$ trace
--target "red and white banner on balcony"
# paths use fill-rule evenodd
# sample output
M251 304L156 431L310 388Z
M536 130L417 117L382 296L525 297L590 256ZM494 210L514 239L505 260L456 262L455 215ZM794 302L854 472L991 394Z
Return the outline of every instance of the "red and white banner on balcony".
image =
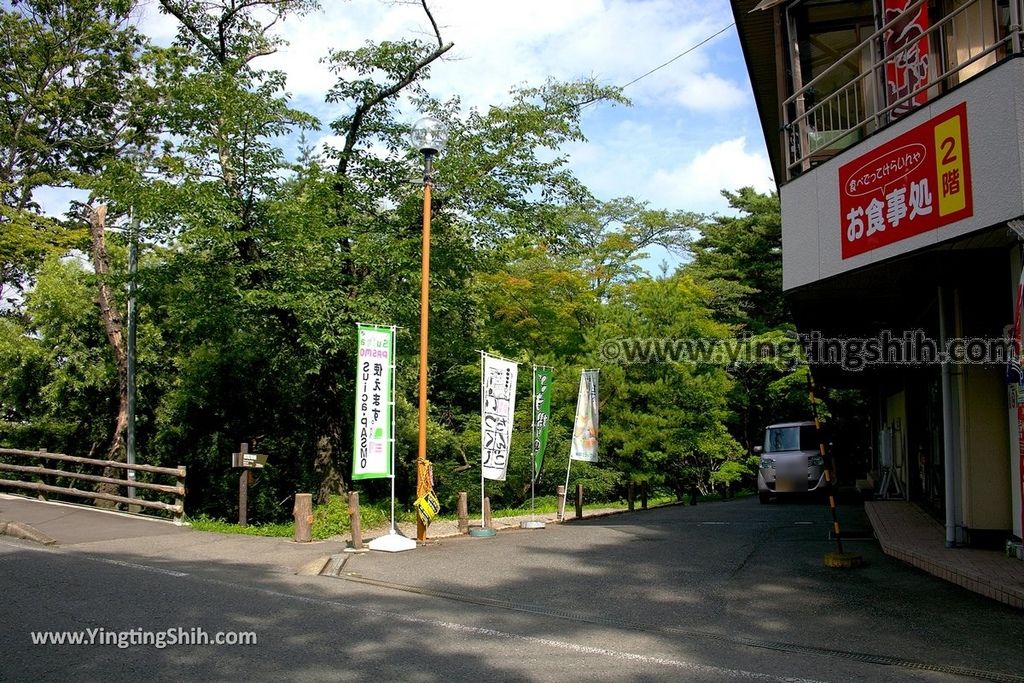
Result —
M891 118L896 119L927 102L927 91L923 88L928 84L929 43L927 32L929 25L927 9L929 3L922 3L918 8L907 13L907 7L913 4L914 0L883 0L884 23L895 22L883 35L886 60L886 92L887 104L899 103L891 111ZM917 89L922 89L912 97L907 97Z
M973 204L966 104L962 103L841 166L838 171L841 242L841 257L846 259L955 222L973 215Z

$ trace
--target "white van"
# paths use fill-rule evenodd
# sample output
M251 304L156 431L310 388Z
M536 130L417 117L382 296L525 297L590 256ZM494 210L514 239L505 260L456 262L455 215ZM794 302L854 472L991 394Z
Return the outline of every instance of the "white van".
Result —
M761 454L758 472L758 495L761 503L768 503L773 495L813 492L826 487L824 460L820 452L819 435L813 421L772 424L766 428L763 446L754 449Z

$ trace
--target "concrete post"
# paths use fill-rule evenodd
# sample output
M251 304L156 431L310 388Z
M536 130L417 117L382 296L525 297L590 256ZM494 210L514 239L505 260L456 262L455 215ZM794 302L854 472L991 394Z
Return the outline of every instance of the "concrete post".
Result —
M467 492L459 492L457 507L458 521L458 529L460 534L466 534L469 530L469 526L468 507Z
M352 540L352 549L359 550L363 548L361 533L361 517L359 503L359 495L357 491L351 491L348 495L348 512L350 520L350 524Z

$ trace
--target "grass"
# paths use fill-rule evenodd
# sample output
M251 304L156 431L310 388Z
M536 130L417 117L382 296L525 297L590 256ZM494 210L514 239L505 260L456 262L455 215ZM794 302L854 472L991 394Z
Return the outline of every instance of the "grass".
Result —
M293 523L273 523L244 526L212 518L206 515L201 516L187 519L189 523L195 530L223 533L230 533L257 536L278 537L290 537L294 535Z
M348 534L350 529L347 500L344 496L332 496L327 504L315 506L312 534L315 541ZM237 524L201 515L188 520L194 529L222 533L230 533L257 536L290 538L294 536L294 522L256 524L243 527ZM390 524L390 500L385 500L369 504L360 504L362 529L379 529ZM502 508L491 511L494 518L529 515L532 511L528 500L521 506ZM534 511L538 514L551 514L557 512L557 498L553 496L536 497ZM584 510L611 508L624 510L629 506L625 500L584 503ZM649 507L673 503L677 498L672 495L658 495L647 498ZM396 522L415 522L415 513L396 506ZM699 496L698 503L722 500L722 495ZM457 520L457 513L453 510L442 513L438 519ZM567 514L574 509L573 499L566 500ZM735 494L737 498L753 495L752 491L742 491ZM636 509L640 509L639 497L635 502ZM471 511L470 519L475 515Z
M238 524L212 518L204 514L188 520L195 530L269 537L294 537L294 522L255 524L243 527ZM347 499L343 496L332 496L327 504L315 506L312 533L313 540L322 540L335 536L347 534L350 530ZM360 505L361 522L364 529L372 529L387 526L390 522L390 500ZM396 508L396 522L415 521L415 516L413 512Z

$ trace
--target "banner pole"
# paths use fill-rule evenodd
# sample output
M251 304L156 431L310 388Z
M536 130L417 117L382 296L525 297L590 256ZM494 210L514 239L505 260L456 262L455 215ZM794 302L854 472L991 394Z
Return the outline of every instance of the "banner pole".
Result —
M395 430L396 424L395 407L397 351L397 339L396 328L392 324L391 329L392 340L391 359L391 386L389 406L391 413L390 455L391 459L390 473L391 485L391 534L396 534L395 505L396 494L395 479L395 467L396 439Z
M386 327L390 333L388 361L390 365L390 374L389 399L387 403L390 410L390 433L388 442L390 461L388 477L391 481L390 530L389 534L376 538L369 542L368 547L371 550L390 552L398 552L415 549L417 545L416 540L407 538L398 534L396 528L396 480L395 469L396 447L396 436L395 432L396 420L395 410L396 374L397 363L396 358L396 326L392 325ZM379 332L384 330L385 326L377 326Z
M568 489L570 474L572 459L571 453L570 455L568 463L564 489L566 497L568 496ZM564 521L564 501L563 506L559 513L559 517L561 521Z
M484 510L485 486L483 464L483 452L481 452L481 530L484 530ZM485 354L481 352L480 360L481 364L481 414L483 417L484 411L484 386L485 378L484 374L485 366ZM483 423L480 428L483 429Z
M530 451L531 455L531 521L535 521L535 483L537 474L536 467L537 437L537 388L536 383L537 369L537 365L533 363L532 370L532 432L531 447Z

